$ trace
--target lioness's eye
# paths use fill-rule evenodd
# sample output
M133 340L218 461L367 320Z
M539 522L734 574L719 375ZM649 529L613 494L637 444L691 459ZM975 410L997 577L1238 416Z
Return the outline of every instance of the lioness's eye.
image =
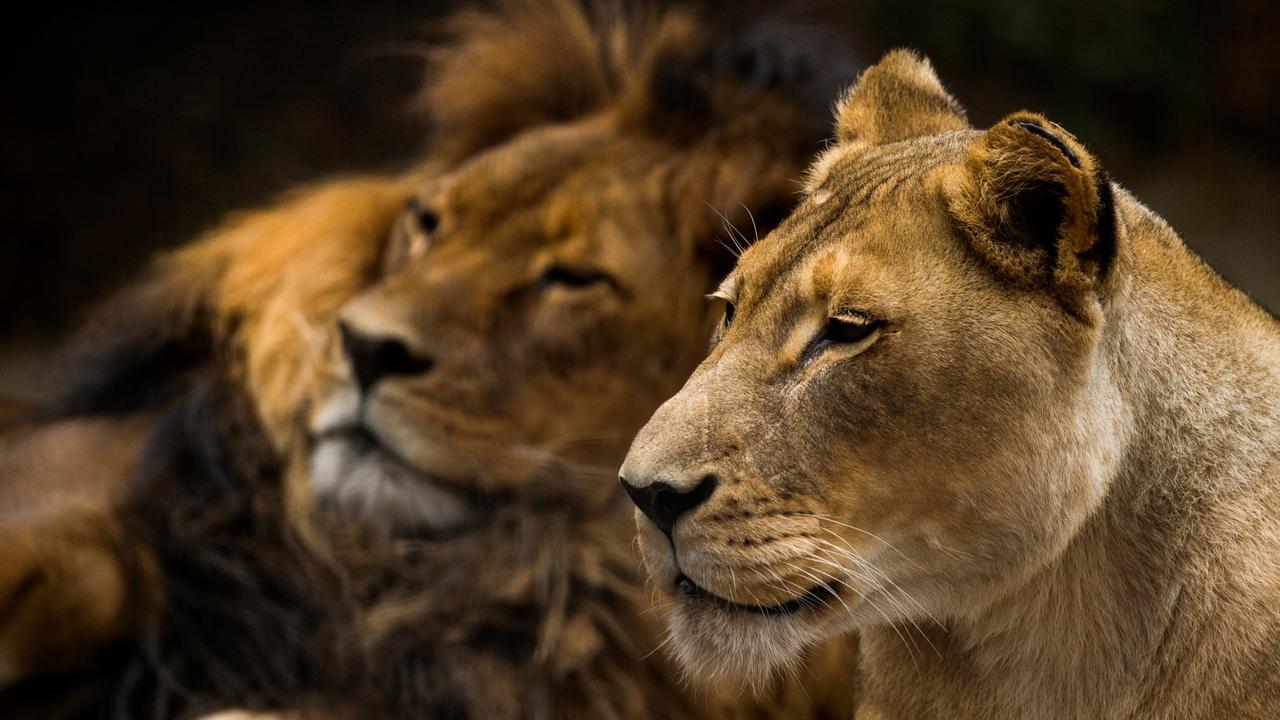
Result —
M734 318L735 312L735 306L733 302L726 300L723 323L724 328L728 328L731 324Z
M864 316L839 316L829 318L822 330L810 343L804 354L806 358L812 358L825 349L834 345L853 345L866 340L874 334L883 326L883 322Z
M554 286L576 289L590 287L602 283L616 286L616 282L609 274L602 271L591 269L573 268L560 265L552 265L543 271L536 282L537 288L541 290Z
M880 327L881 323L867 319L850 319L834 317L828 320L823 332L823 336L832 343L857 343L869 336Z

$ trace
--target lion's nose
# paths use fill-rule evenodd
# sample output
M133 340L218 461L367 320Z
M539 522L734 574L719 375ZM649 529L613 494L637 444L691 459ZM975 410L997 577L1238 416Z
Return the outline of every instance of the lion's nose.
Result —
M390 376L412 376L424 374L430 370L434 363L430 358L413 353L405 342L392 336L376 336L363 334L344 322L339 322L339 328L342 347L350 363L354 377L361 391L366 392L379 381Z
M665 482L653 482L643 485L632 484L624 477L620 477L623 487L636 505L660 530L669 535L679 517L699 506L711 496L718 484L717 478L713 475L707 474L692 489L681 490Z

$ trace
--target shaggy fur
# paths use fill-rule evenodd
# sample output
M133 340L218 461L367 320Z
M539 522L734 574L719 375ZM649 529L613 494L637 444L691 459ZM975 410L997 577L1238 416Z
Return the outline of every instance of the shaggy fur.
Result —
M630 550L624 507L612 472L632 432L698 360L712 319L702 296L733 256L715 241L723 221L764 229L794 200L792 182L825 134L814 110L829 96L820 67L762 35L727 33L746 41L720 42L695 16L679 11L643 13L565 2L513 2L463 17L431 56L432 78L422 96L433 133L427 161L401 176L345 179L302 190L263 210L247 213L158 263L149 274L104 307L73 356L83 378L57 410L64 416L137 417L146 430L126 446L143 459L132 472L96 468L111 491L95 496L92 511L112 520L111 532L91 534L122 560L86 586L156 589L155 598L113 594L128 619L83 639L104 654L67 653L72 674L50 677L34 662L0 667L0 711L138 717L190 716L228 707L332 717L542 718L789 717L848 714L853 699L848 643L836 643L813 682L782 684L761 698L681 689L659 647L659 631ZM426 359L370 385L354 376L349 334L401 343L401 354ZM49 563L26 555L9 563L17 588L50 565L64 578L85 578L67 565L74 553L55 553ZM41 585L44 601L60 599L75 583ZM36 616L16 616L8 627L43 628ZM440 515L441 497L459 511Z
M751 678L791 662L805 645L854 628L862 634L863 693L858 720L950 718L1154 719L1269 718L1280 715L1280 323L1205 266L1159 218L1112 182L1080 141L1037 114L1016 112L985 131L970 129L926 61L899 51L865 73L838 110L840 142L814 166L805 202L773 234L747 251L720 292L732 309L709 357L638 435L621 472L646 515L637 514L643 555L657 584L670 592L675 653L694 674Z

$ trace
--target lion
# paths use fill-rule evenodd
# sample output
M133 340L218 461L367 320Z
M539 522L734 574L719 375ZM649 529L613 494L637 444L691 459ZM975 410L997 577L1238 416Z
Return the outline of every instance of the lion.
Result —
M641 552L656 584L667 592L674 653L691 674L753 679L792 663L805 646L854 629L861 635L859 720L950 718L1267 718L1280 716L1280 322L1207 267L1162 220L1110 179L1081 141L1039 114L1017 111L985 130L974 130L924 58L897 50L866 71L837 106L837 143L813 165L798 210L744 254L717 293L726 303L718 338L705 361L638 434L620 473L635 502Z
M430 78L420 98L433 127L426 159L401 173L340 179L304 188L263 209L241 215L167 257L95 314L71 355L82 376L43 421L20 431L45 434L90 421L114 434L100 441L79 433L81 472L59 470L84 501L38 496L42 512L6 519L0 531L35 539L0 571L0 631L0 714L43 713L48 696L136 716L190 716L230 709L300 712L309 717L635 718L847 716L852 710L851 640L835 642L811 656L818 681L780 684L758 698L684 688L659 647L660 629L625 527L630 505L612 478L633 433L698 363L717 318L704 297L734 260L721 226L768 230L794 203L797 178L828 134L815 112L839 87L811 38L787 33L718 30L687 11L645 12L560 2L512 2L455 18L452 36L432 48ZM47 644L49 616L83 620L68 644ZM28 452L30 470L5 477L6 486L27 487L44 454ZM97 465L91 447L115 447L120 463Z

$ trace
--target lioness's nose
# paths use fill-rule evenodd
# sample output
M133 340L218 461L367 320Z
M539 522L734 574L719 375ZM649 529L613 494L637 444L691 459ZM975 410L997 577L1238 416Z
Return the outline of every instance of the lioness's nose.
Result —
M620 477L624 489L643 514L649 518L663 533L670 534L678 518L706 501L714 491L719 482L714 475L706 475L691 489L684 492L667 483L659 481L641 485L632 484L624 477Z
M434 363L430 358L413 353L405 342L393 336L364 335L345 322L339 322L342 347L349 360L355 380L362 392L367 391L380 380L390 376L411 376L423 374L430 370Z

